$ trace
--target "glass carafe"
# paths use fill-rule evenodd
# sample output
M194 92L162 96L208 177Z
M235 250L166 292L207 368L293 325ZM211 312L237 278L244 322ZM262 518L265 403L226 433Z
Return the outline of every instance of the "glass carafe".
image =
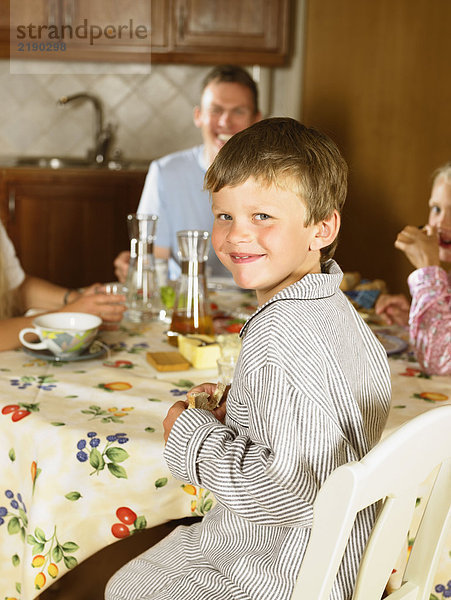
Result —
M176 294L173 311L171 325L168 332L168 342L176 346L178 334L203 334L214 335L213 323L208 298L206 275L206 262L208 257L209 235L208 231L192 230L177 231L178 251L182 271L176 287Z
M157 281L153 248L156 226L158 217L154 215L128 214L127 218L130 243L130 261L126 284L127 290L127 311L126 316L128 320L137 323L146 322L165 318L165 312L161 300L160 290Z

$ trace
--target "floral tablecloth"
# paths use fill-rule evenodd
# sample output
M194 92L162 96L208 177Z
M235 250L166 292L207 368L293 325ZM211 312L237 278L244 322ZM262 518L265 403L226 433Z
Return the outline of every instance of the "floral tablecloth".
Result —
M395 355L389 359L392 378L392 398L390 411L384 435L386 435L409 420L422 413L444 404L451 404L451 377L437 376L429 376L423 373L410 355L406 353L400 356ZM434 579L434 585L430 595L430 600L440 600L451 597L451 528L447 536L447 540L442 551L438 570ZM417 501L416 513L411 528L408 541L409 549L412 544L430 491L430 482L425 482L421 489ZM397 577L395 573L393 579L397 588ZM428 452L427 447L423 451Z
M176 518L205 514L213 503L208 491L184 484L172 478L163 459L163 420L170 405L196 383L215 378L216 372L157 373L146 361L146 350L172 350L164 341L163 326L153 326L139 333L122 331L102 335L112 350L102 358L87 361L56 363L27 355L23 350L0 353L0 598L31 600L68 570L106 545L133 534L135 530L154 526Z
M165 342L162 325L153 325L142 330L130 329L102 334L102 339L110 347L107 355L84 362L56 363L27 355L23 350L0 353L0 599L31 600L67 571L102 548L139 530L189 515L202 515L211 508L214 501L208 491L184 484L172 478L163 459L163 436L162 421L170 405L194 384L215 379L216 371L202 372L192 370L176 373L158 373L146 362L146 350L171 350ZM390 358L393 380L393 400L387 427L389 431L422 412L451 401L451 377L425 377L407 356ZM451 535L443 554L432 598L442 599L451 596Z

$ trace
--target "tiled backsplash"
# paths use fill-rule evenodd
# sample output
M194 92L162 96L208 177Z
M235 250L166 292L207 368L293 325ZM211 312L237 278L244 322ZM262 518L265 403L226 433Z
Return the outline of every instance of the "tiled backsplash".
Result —
M116 128L114 148L120 148L125 158L151 159L201 142L201 137L192 120L193 107L198 102L201 82L210 67L183 65L154 65L150 74L114 74L114 64L109 74L99 67L99 73L93 74L92 63L88 74L79 74L83 70L78 68L76 73L64 75L58 74L10 74L9 60L0 60L0 155L45 155L84 156L93 145L94 113L92 104L88 102L59 107L56 103L59 97L80 92L89 92L98 96L103 101L105 123L112 123ZM261 74L260 91L265 116L272 114L288 114L283 105L283 94L289 81L291 86L296 85L289 70L275 69L273 73L266 70ZM277 86L273 86L272 81L277 81Z

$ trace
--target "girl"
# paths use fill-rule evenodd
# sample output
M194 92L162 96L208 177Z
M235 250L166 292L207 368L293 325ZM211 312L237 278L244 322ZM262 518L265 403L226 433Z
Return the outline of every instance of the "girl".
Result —
M428 225L421 229L414 226L407 226L398 234L395 247L402 250L415 268L407 280L412 298L411 306L403 295L383 295L378 300L375 311L389 323L409 324L411 344L415 351L417 359L424 371L430 374L451 375L451 273L449 269L451 262L451 163L447 163L435 172L429 205L430 209Z

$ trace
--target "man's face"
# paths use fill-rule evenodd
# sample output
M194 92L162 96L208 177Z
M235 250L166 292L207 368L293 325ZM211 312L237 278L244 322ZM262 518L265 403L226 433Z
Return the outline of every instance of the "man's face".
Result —
M209 166L223 145L235 134L251 125L260 119L260 113L255 113L254 105L251 90L242 84L231 82L216 82L212 81L205 89L202 95L201 105L194 108L194 123L201 131L206 150L206 158Z

